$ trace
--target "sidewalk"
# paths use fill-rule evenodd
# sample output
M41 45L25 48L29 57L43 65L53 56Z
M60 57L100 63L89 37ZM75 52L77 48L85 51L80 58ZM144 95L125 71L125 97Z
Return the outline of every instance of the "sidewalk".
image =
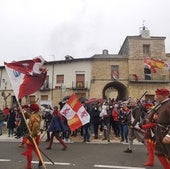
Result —
M110 138L110 142L109 142L106 140L102 140L103 136L103 134L101 131L99 134L99 139L94 139L94 137L95 136L91 135L90 140L91 141L86 143L94 143L103 144L114 143L118 143L120 142L120 138L117 138L112 135L114 134L111 134ZM0 142L21 142L22 138L17 139L17 138L14 137L16 136L10 137L8 137L8 133L6 132L8 132L6 126L6 125L4 122L3 133L0 137ZM69 141L64 141L67 143L83 142L83 138L80 134L80 133L76 136L71 136L69 139ZM46 141L46 134L42 134L41 137L44 137L40 140L42 141ZM55 138L54 141L55 142L57 142Z
M94 137L95 136L91 135L90 140L90 142L85 142L89 144L91 143L92 144L105 144L114 143L127 144L129 143L124 142L120 142L120 138L116 137L115 137L113 133L111 133L110 138L110 142L109 142L106 140L102 140L103 136L102 131L100 134L99 132L99 137L98 139L94 139ZM17 143L21 142L22 138L16 139L18 138L12 137L8 137L7 131L6 128L4 128L3 133L0 137L0 142L19 142ZM83 137L79 134L80 135L70 137L69 141L65 141L66 143L70 143L83 142ZM42 140L41 141L45 142L46 140L46 135L44 135L42 133L41 138L42 136L44 137L40 139ZM134 144L143 144L141 143L136 140L134 140ZM54 142L58 142L55 138L54 141Z
M0 137L0 142L21 142L22 138L17 139L17 138L14 137L16 136L10 137L9 138L7 133L3 133ZM83 142L83 137L78 135L79 136L74 137L71 137L69 141L66 141L66 143L82 142ZM105 144L109 143L107 140L97 139L93 139L93 137L92 135L90 142L87 143L92 143ZM117 143L115 142L119 143L120 141L117 137L116 139L111 139L110 142L111 143ZM45 141L46 140L46 136L45 135L42 139L42 141ZM54 142L57 142L55 139Z
M3 133L0 137L0 142L20 142L21 140L22 139L17 139L14 137L7 137L9 136L5 133Z
M86 143L91 144L105 144L114 143L127 144L129 143L121 142L120 143L120 138L112 137L111 138L109 143L107 140L102 140L102 136L100 137L98 138L100 139L93 139L93 136L91 136L90 142L86 142ZM17 138L14 137L16 136L12 137L8 137L8 134L7 133L3 133L0 137L0 142L19 142L17 143L21 142L22 138L17 139ZM69 139L69 141L64 141L67 143L76 143L80 142L79 143L83 142L83 137L79 135L75 137L74 136ZM136 140L134 140L134 144L143 144L141 143L140 143ZM46 138L46 134L42 139L43 142L45 142ZM55 138L54 141L54 142L58 142Z
M93 138L92 136L90 142L85 142L88 144L103 144L116 143L125 144L129 144L125 142L120 142L120 139L118 138L111 139L109 143L107 140L97 139L93 139ZM23 138L17 139L14 137L8 137L8 135L6 134L4 134L0 136L0 142L15 142L20 143L22 139ZM83 138L81 136L77 136L75 137L71 137L69 141L65 141L66 144L76 143L80 143L83 142ZM136 145L144 145L136 140L134 140L133 144ZM46 138L46 135L42 140L42 142L45 142ZM55 138L54 141L54 142L58 142Z

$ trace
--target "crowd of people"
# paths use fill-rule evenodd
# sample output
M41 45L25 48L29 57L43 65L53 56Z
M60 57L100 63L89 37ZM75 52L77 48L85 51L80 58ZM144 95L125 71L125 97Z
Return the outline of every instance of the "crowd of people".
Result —
M18 146L23 147L26 143L26 150L22 154L27 157L27 169L31 169L32 154L33 150L39 159L39 166L44 165L39 150L36 146L38 146L43 136L46 137L46 141L48 145L45 149L50 150L52 147L54 137L61 143L63 151L67 149L66 141L70 141L71 137L77 137L80 133L83 142L89 142L93 139L101 139L100 133L102 133L102 140L110 141L112 135L121 142L125 142L128 143L128 148L123 152L128 153L133 153L133 140L136 139L147 147L148 159L144 164L146 166L154 166L154 156L157 156L164 169L170 169L170 107L169 90L162 88L155 91L156 99L147 101L142 99L136 100L129 98L125 100L119 100L109 99L101 101L96 101L86 104L86 102L82 103L87 111L90 115L90 122L73 131L70 130L65 117L60 114L60 110L63 105L59 107L57 105L53 108L49 107L48 109L41 110L39 105L35 103L30 105L24 105L21 107L16 106L10 109L8 116L3 116L0 110L0 135L2 135L1 121L7 121L8 137L14 137L17 139L23 137L21 144Z

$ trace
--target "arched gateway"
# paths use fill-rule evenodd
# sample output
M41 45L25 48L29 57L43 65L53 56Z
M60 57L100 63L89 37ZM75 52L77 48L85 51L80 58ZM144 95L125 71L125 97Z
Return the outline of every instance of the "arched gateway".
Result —
M104 99L108 98L106 99L110 98L113 99L111 98L118 99L127 99L128 97L128 92L127 87L123 84L117 81L113 82L111 82L105 85L105 87L103 89L103 97Z

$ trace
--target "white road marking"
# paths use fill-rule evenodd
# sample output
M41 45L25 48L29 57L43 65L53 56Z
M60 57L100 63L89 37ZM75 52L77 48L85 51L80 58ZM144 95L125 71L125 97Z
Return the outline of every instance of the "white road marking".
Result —
M1 162L8 162L12 160L9 159L0 159Z
M120 169L145 169L147 168L133 167L123 166L119 166L105 165L94 165L95 168L105 168ZM55 165L67 165L68 166L72 164L70 163L64 163L58 162L54 162ZM11 159L0 159L0 162L7 162L11 161ZM45 162L43 163L50 165L54 165L50 162ZM37 164L40 162L38 161L32 161L32 163ZM74 163L73 165L75 165Z
M94 165L94 167L99 168L107 168L120 169L145 169L147 168L133 167L123 166L119 166L105 165Z
M54 162L55 165L71 165L71 163L66 163ZM32 161L32 163L37 164L40 162L38 161ZM44 162L45 164L49 164L54 165L50 162Z

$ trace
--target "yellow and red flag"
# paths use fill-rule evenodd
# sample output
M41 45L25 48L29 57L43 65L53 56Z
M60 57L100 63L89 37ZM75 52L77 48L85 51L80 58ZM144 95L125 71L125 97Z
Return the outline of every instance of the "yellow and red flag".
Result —
M144 58L144 64L155 73L156 71L156 69L161 69L168 66L165 62L154 58Z
M79 100L76 96L77 95L72 94L69 99L60 111L60 115L61 114L67 119L70 130L73 131L86 124L90 122L90 116L89 114Z

